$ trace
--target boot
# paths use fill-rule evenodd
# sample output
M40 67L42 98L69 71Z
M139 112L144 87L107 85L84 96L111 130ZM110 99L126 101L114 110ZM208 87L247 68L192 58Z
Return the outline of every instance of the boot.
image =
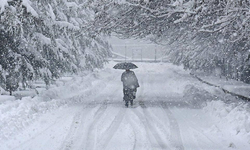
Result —
M125 104L126 107L128 107L128 101L126 101Z

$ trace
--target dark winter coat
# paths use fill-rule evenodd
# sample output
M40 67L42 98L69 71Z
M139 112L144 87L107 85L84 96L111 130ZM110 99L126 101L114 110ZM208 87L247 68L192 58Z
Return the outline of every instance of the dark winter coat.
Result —
M123 82L123 88L126 89L135 89L139 87L139 84L136 76L134 72L132 71L128 70L124 72L123 73L121 77L121 81Z

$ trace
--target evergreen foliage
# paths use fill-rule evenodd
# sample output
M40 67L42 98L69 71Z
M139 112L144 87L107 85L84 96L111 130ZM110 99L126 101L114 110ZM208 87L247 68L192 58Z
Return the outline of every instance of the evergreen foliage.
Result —
M105 60L105 58L109 56L109 45L101 36L96 34L95 28L91 28L94 13L92 9L85 0L10 0L7 1L1 0L0 9L0 64L0 83L3 88L11 92L17 89L19 81L23 83L23 87L27 86L27 81L37 79L43 79L47 85L53 80L68 72L76 73L88 69L101 68ZM9 78L13 79L14 83L7 82Z
M207 72L212 72L215 70L220 70L222 75L231 78L244 81L249 83L249 57L250 45L249 41L250 35L250 17L249 10L250 2L245 0L235 0L231 1L219 0L137 0L109 0L105 1L91 0L95 7L96 16L95 25L107 32L114 32L122 37L147 38L159 44L166 45L166 54L170 55L171 61L177 64L183 64L187 68L195 70L203 70Z

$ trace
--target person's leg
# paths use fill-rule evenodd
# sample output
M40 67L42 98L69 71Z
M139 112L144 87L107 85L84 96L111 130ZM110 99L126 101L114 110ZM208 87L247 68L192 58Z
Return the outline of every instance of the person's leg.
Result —
M132 107L133 105L133 100L130 100L130 103Z
M129 101L132 107L133 104L133 93L134 89L128 89L127 92L127 97L128 95L127 99L128 97L128 103Z
M129 93L128 89L125 89L124 87L123 91L124 97L123 98L125 102L125 106L128 107L129 97L128 93Z
M136 87L133 91L133 99L135 99L136 98L136 94L137 90Z
M123 95L123 100L125 100L126 91L123 87L123 91L124 97Z
M128 107L128 100L125 100L125 106Z

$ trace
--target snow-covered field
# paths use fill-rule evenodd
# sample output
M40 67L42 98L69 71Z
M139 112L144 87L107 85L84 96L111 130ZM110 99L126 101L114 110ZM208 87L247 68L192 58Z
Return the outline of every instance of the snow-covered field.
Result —
M155 150L159 149L178 150L250 150L250 120L249 105L245 102L223 93L220 89L206 85L189 75L189 71L185 71L181 68L167 63L137 63L138 69L134 70L139 80L140 86L137 93L137 98L133 107L125 108L122 98L122 85L120 78L122 71L113 69L115 62L110 62L104 69L95 71L89 75L75 76L70 78L63 83L41 92L38 96L33 97L25 97L20 100L16 100L12 97L0 96L0 150L80 150L84 149L89 150L94 149L98 150L102 149L113 150L128 150L132 149L139 150Z

